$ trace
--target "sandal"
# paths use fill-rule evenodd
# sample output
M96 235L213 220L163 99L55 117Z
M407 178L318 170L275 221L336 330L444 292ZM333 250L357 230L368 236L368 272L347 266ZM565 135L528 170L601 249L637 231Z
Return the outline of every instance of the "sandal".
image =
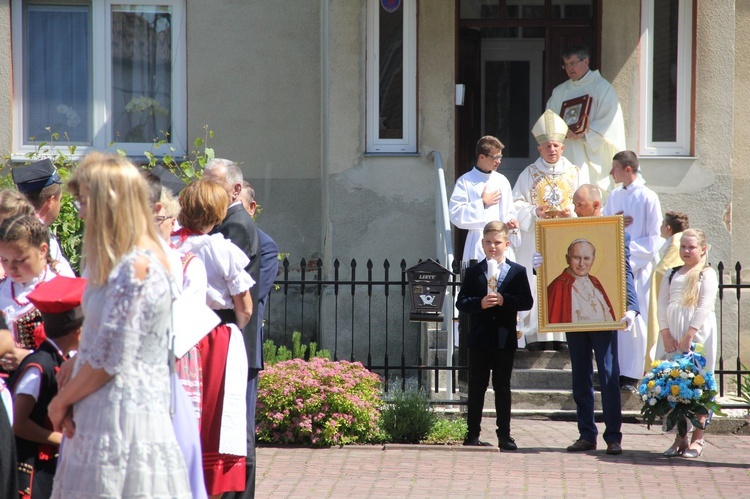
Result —
M699 439L691 442L691 447L683 452L682 457L687 458L697 458L701 456L704 449L705 445L704 439ZM697 449L693 449L692 446L696 444L700 447Z
M678 456L683 455L685 451L689 448L689 444L687 434L680 443L676 440L670 448L663 452L663 455L667 457L674 457Z

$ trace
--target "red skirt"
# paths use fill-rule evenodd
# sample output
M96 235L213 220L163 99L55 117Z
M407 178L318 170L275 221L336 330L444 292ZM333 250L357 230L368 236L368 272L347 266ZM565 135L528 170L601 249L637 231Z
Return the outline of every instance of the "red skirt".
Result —
M199 342L198 346L203 376L203 391L200 433L203 456L203 465L205 482L208 495L213 495L225 492L244 491L246 482L246 457L219 453L220 432L223 406L225 369L231 331L226 325L222 324L215 328Z

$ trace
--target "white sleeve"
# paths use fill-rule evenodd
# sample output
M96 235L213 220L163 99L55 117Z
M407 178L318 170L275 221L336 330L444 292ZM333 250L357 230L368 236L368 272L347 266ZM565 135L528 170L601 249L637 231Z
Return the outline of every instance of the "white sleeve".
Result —
M36 402L39 397L41 386L41 371L38 367L31 365L26 369L17 383L14 392L14 397L22 394L32 396Z
M667 315L667 309L669 301L670 285L670 276L672 273L672 268L667 268L661 281L658 294L657 311L657 315L659 330L668 329L669 327Z
M255 284L254 280L244 269L250 261L242 250L230 241L222 238L223 243L220 248L221 255L214 255L215 260L214 262L221 273L222 278L226 283L230 295L235 296L249 289ZM217 245L211 245L212 249L217 249Z
M472 200L464 178L462 177L457 181L449 201L449 217L452 224L461 229L483 229L486 223L486 219L485 208L481 196L477 200Z
M710 312L714 309L716 297L718 290L718 281L716 272L711 267L703 271L703 277L700 283L700 290L698 303L694 314L690 321L690 326L697 330L701 330Z

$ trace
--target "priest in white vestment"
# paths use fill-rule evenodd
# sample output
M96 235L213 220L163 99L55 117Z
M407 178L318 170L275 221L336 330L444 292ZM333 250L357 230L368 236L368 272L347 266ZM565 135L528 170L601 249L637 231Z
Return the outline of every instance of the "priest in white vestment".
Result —
M588 183L589 179L587 171L578 168L562 155L565 148L564 141L568 128L564 121L554 112L547 110L537 121L531 131L537 141L540 157L520 174L513 190L513 197L521 233L521 243L516 252L517 262L526 268L532 290L536 290L536 277L533 273L532 256L536 250L535 225L536 220L557 217L574 217L573 202L573 194L580 185ZM553 333L538 333L538 299L535 299L533 307L529 312L519 312L519 332L523 334L519 341L519 346L526 345L534 350L534 343L554 342L554 346L558 347L565 343L565 332Z
M650 288L650 282L655 258L664 242L660 235L660 227L662 220L662 211L657 194L645 186L644 178L638 175L639 162L636 154L631 151L622 151L614 156L611 172L615 182L623 184L611 193L603 210L603 216L621 214L625 217L625 230L630 236L630 262L633 272L640 313L634 325L634 335L621 335L619 339L618 352L621 376L629 378L623 384L634 385L635 380L640 380L644 374L647 339L647 326L644 317L648 317Z
M471 260L480 261L486 258L482 246L483 230L486 224L492 221L502 221L508 226L510 246L505 256L512 261L516 261L514 248L519 246L520 239L510 183L505 176L497 172L502 159L503 144L494 136L484 136L476 143L476 164L474 168L460 177L457 181L449 201L449 215L451 223L458 228L468 230L462 258L463 266L467 267Z
M581 169L587 170L590 180L602 190L604 201L607 195L614 187L609 175L609 168L613 156L626 148L624 119L618 97L612 85L600 75L599 70L589 70L589 50L584 46L573 46L563 52L564 67L570 79L554 88L546 107L556 113L560 113L564 102L586 95L592 98L586 131L577 134L570 131L566 135L564 156Z

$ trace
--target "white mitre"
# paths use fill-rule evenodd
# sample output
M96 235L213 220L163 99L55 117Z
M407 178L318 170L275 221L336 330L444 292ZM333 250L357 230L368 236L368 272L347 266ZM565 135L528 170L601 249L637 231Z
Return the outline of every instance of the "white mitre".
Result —
M531 131L539 145L552 140L564 142L568 131L568 126L562 118L552 110L547 109L535 123Z

